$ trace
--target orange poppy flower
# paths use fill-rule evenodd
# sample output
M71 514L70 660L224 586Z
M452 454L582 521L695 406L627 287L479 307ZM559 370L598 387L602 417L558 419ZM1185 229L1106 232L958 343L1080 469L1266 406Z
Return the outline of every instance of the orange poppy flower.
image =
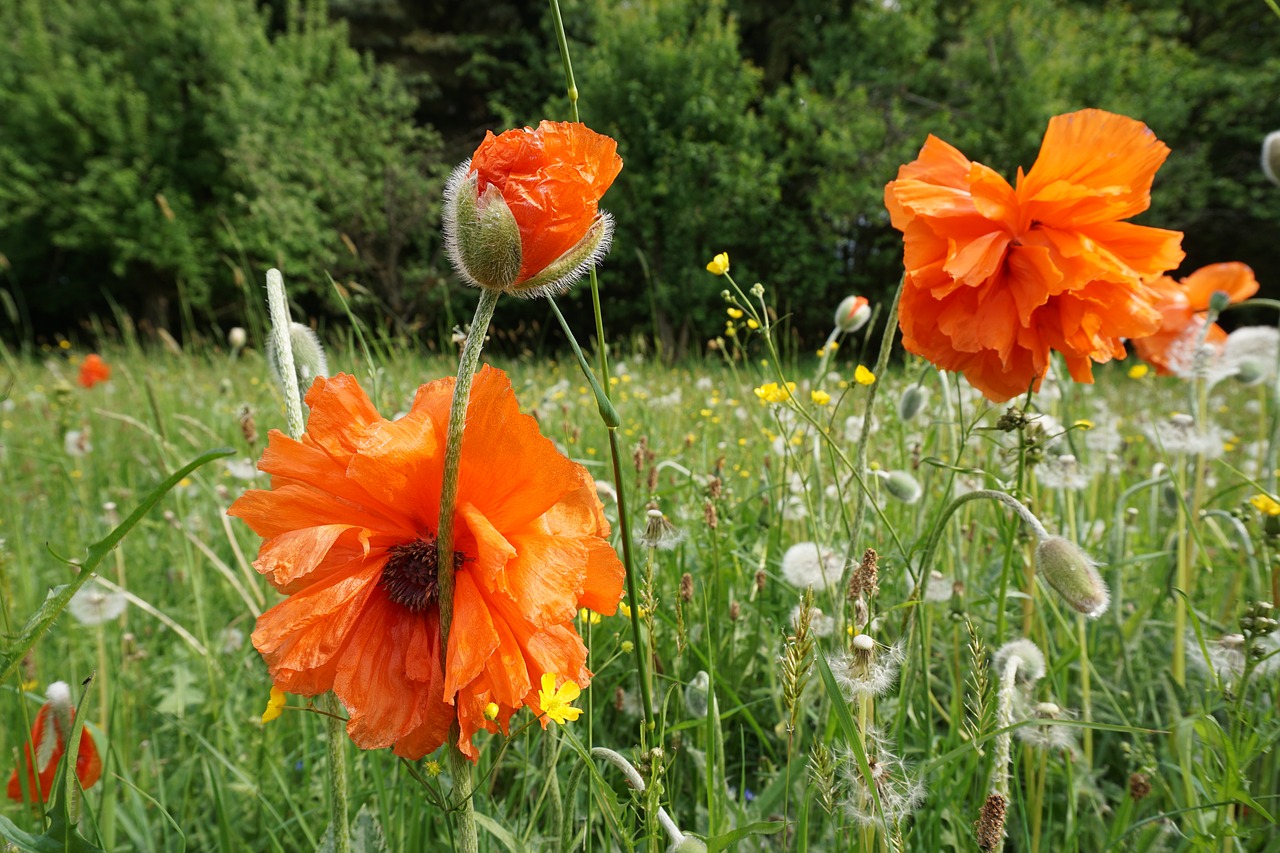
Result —
M1148 282L1154 306L1161 313L1161 325L1156 333L1131 340L1139 357L1154 366L1160 375L1182 374L1188 370L1205 320L1203 313L1208 309L1210 300L1215 292L1224 291L1233 303L1243 301L1257 292L1259 285L1251 268L1240 262L1228 262L1203 267L1178 282L1165 275ZM1205 342L1220 350L1227 338L1227 333L1214 322L1205 334Z
M315 695L333 689L349 712L348 734L362 748L394 747L397 754L417 759L442 744L455 717L460 727L459 749L474 759L473 733L506 729L511 716L524 704L540 709L537 689L547 672L584 686L589 680L585 648L572 622L580 606L611 615L621 597L623 568L607 538L609 531L591 476L540 434L534 418L520 413L509 381L503 372L485 366L475 377L462 445L455 528L455 593L446 667L441 666L435 542L452 377L421 386L408 415L394 421L382 419L352 376L318 377L307 395L309 428L298 442L274 430L258 468L273 475L272 489L248 491L228 510L266 539L254 564L288 598L259 617L252 640L266 661L275 686L292 694Z
M26 785L28 793L39 798L40 802L47 802L51 795L58 766L66 750L66 742L71 732L74 715L69 686L63 682L53 682L47 692L48 701L40 708L32 727L31 738L26 747ZM75 769L78 779L84 788L92 787L101 778L102 762L94 741L87 728L82 728ZM17 768L10 775L6 793L11 800L22 801L23 791Z
M893 226L904 233L905 284L899 310L904 346L942 368L961 372L992 401L1004 401L1039 385L1049 367L1051 349L1061 352L1075 381L1092 382L1092 363L1125 356L1121 339L1145 336L1159 328L1159 314L1150 304L1142 281L1174 267L1182 260L1181 233L1121 222L1148 208L1152 178L1170 150L1139 121L1098 110L1085 110L1052 118L1035 164L1025 176L1019 169L1015 187L987 166L970 161L953 147L931 135L916 160L900 169L897 179L887 184L885 198Z
M79 384L86 388L91 388L99 382L109 380L111 373L110 367L98 354L90 354L85 358L80 367L78 380Z
M525 296L558 291L578 277L607 250L612 228L611 220L597 205L623 167L615 141L578 123L542 121L536 129L513 129L496 136L489 131L472 158L452 174L445 189L445 230L447 247L458 273L473 284Z

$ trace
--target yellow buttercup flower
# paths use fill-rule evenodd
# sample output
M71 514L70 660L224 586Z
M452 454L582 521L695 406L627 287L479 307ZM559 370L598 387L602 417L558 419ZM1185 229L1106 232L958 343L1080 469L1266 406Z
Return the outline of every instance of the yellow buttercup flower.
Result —
M741 309L733 307L726 308L728 316L734 319L738 319L742 318L744 313Z
M825 406L829 404L831 397L829 393L821 390L812 390L810 394L812 401L819 406Z
M1094 429L1095 424L1091 421L1087 419L1078 419L1073 424L1073 426L1086 430Z
M498 715L500 710L497 703L491 702L486 705L484 712L484 716L487 720L494 721Z
M1149 367L1145 364L1136 364L1128 369L1128 377L1132 379L1141 379L1149 373Z
M862 365L857 365L855 372L855 381L859 384L865 386L869 386L875 383L876 377L873 372Z
M785 389L774 382L770 382L754 389L755 395L765 403L784 403L790 399L796 387L795 382L787 382Z
M286 693L279 688L273 685L270 691L270 697L266 708L262 715L261 720L262 723L268 723L280 717L283 709L286 703Z
M562 725L571 721L577 721L583 709L572 707L571 703L579 697L581 691L578 685L571 680L567 680L556 690L556 675L552 673L544 673L541 679L541 687L539 691L539 703L546 718Z
M754 330L759 328L759 324L755 319L748 318L747 323L748 328Z
M714 257L706 266L707 271L713 274L722 276L726 274L730 267L729 257L727 252L721 252Z
M592 624L599 624L603 618L599 613L583 607L579 612L579 616L585 623Z
M1268 516L1280 516L1280 503L1268 495L1260 493L1250 499L1250 503L1261 513Z

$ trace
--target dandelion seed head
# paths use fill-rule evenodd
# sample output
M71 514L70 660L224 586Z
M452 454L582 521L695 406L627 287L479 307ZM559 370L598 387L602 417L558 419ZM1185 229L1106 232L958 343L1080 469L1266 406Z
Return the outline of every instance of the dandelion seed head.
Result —
M835 656L831 663L832 673L847 699L852 702L859 698L879 696L887 692L895 682L899 666L904 658L901 644L886 646L877 643L866 634L859 634L852 639L852 651Z
M108 589L92 578L74 594L66 608L77 621L86 626L94 626L117 620L124 612L128 603L123 593Z
M822 592L832 585L839 582L843 567L843 558L830 548L822 547L812 542L802 542L791 546L785 553L782 559L782 573L785 580L798 589L813 588L815 592Z

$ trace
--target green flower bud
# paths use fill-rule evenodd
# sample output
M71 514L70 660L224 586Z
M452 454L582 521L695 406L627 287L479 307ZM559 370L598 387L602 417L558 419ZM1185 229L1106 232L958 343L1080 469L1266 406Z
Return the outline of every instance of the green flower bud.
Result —
M1262 168L1267 177L1275 184L1280 185L1280 130L1269 134L1265 137L1262 148Z
M884 481L886 490L894 497L908 504L915 504L923 494L922 488L915 478L903 470L886 473L880 472Z
M1244 385L1250 386L1255 385L1262 381L1266 375L1266 371L1263 366L1253 359L1246 359L1239 362L1233 378L1237 381Z
M304 396L316 377L329 375L325 351L316 333L309 327L297 322L290 322L289 327L289 341L300 391ZM272 374L284 388L283 367L280 363L280 344L274 332L267 342L266 351L267 361Z
M928 402L929 396L928 389L918 384L913 384L906 389L899 400L898 411L900 419L905 423L915 418Z
M1061 536L1049 536L1040 540L1035 551L1035 562L1038 573L1060 596L1073 609L1091 618L1095 618L1105 612L1109 605L1109 590L1098 572L1096 565L1080 547Z

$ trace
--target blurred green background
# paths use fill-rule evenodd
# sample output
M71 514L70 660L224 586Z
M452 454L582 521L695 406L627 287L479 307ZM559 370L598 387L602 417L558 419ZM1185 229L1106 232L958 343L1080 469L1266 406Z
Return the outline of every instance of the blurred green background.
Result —
M1207 263L1238 259L1254 266L1266 295L1275 295L1280 261L1280 192L1258 168L1261 140L1280 125L1280 19L1260 0L796 0L567 0L562 4L587 124L616 138L626 166L603 203L618 219L617 239L601 273L611 334L676 356L699 352L723 321L719 282L702 269L714 252L729 250L738 280L776 286L793 344L818 346L845 294L885 298L900 276L901 242L883 210L882 189L932 132L1008 176L1032 163L1049 116L1091 105L1145 121L1174 151L1157 178L1152 210L1139 221L1186 231L1187 272ZM363 320L438 347L475 304L447 267L438 230L440 187L449 169L470 155L486 131L568 117L561 66L545 2L352 0L308 3L246 0L5 0L0 9L0 336L24 343L87 334L127 322L190 339L260 322L263 273L280 266L299 311L320 326L342 315L341 293ZM556 346L545 304L503 300L498 347ZM563 300L572 321L586 319L582 288Z

